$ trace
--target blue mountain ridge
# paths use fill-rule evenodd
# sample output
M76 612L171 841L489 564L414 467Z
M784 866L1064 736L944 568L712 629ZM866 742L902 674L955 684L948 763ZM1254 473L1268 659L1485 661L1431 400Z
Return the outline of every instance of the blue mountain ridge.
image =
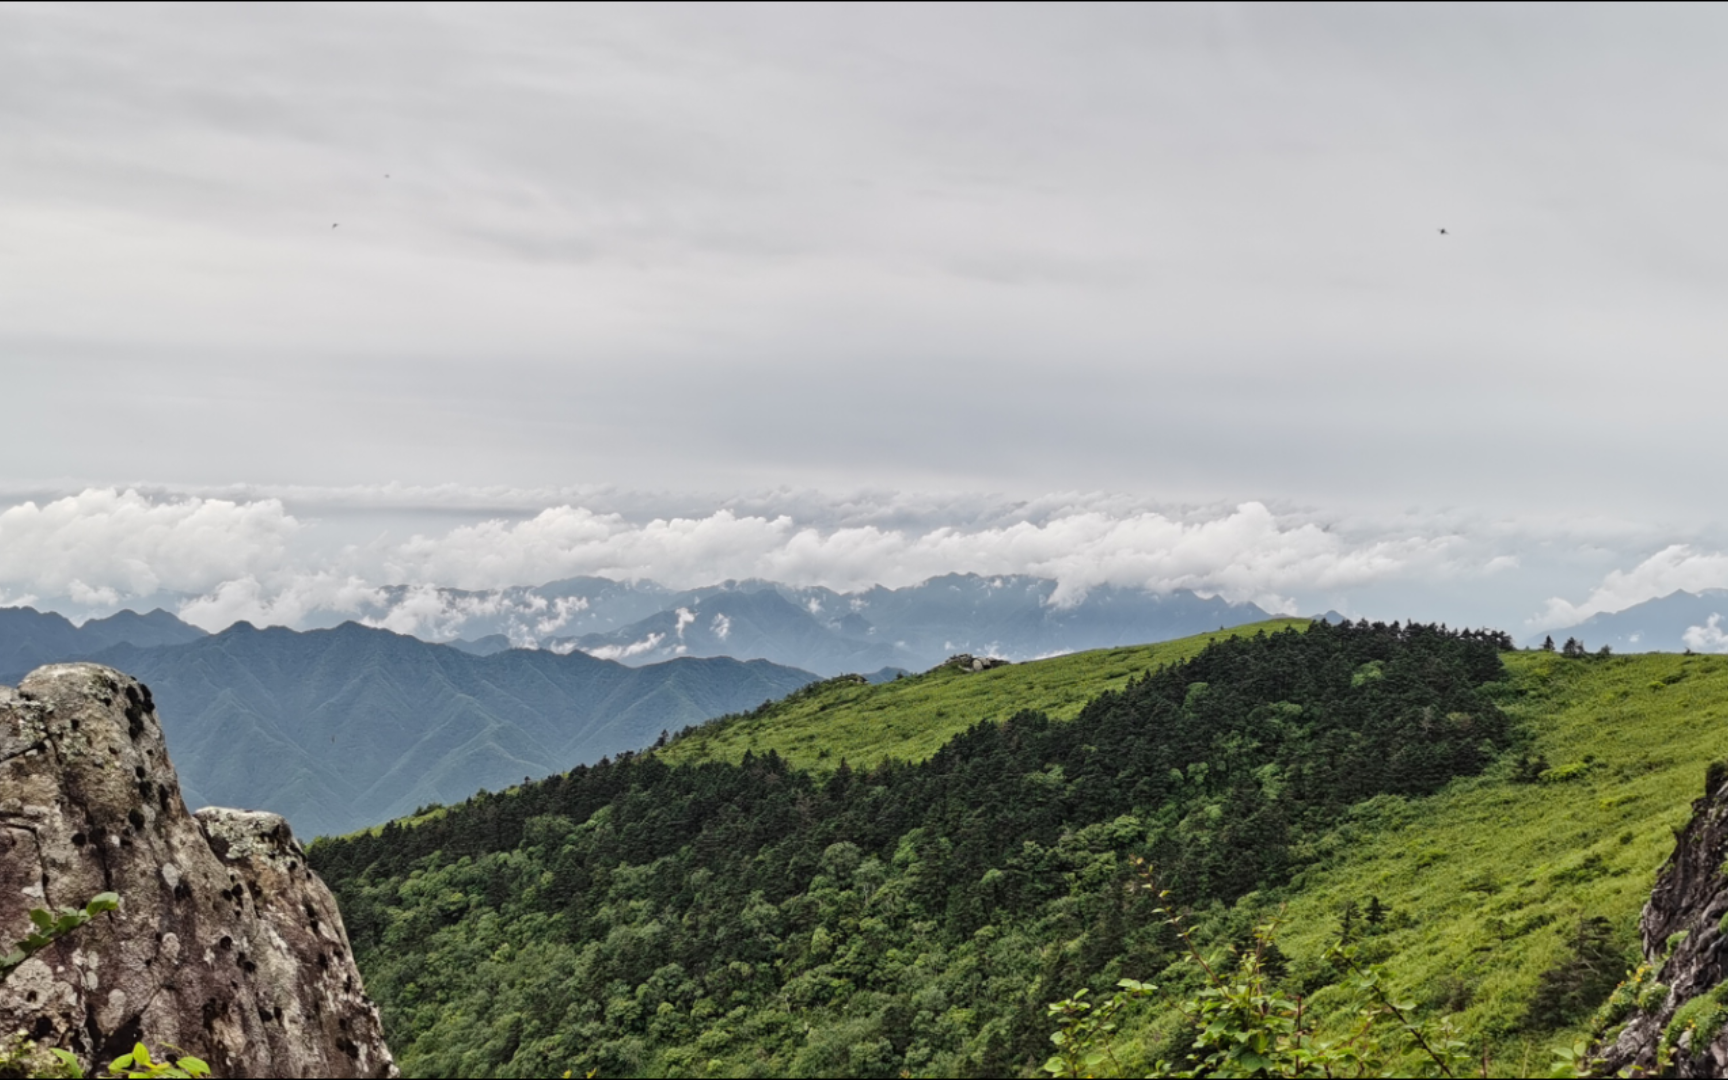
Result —
M183 644L204 637L207 633L158 608L143 615L127 610L76 626L59 613L38 611L30 607L0 608L0 682L15 683L20 676L43 664L85 657L124 643L144 647Z
M1542 632L1532 636L1525 644L1538 644L1546 636L1552 635L1558 644L1568 637L1578 637L1592 651L1605 644L1617 652L1682 651L1691 645L1686 636L1689 629L1708 627L1712 615L1728 622L1728 589L1705 589L1694 592L1680 590L1615 612L1597 613L1574 625Z
M152 689L188 803L270 809L283 814L301 835L336 834L409 813L423 804L452 801L652 744L660 733L782 697L816 679L810 673L763 661L688 658L636 668L583 655L514 649L482 657L354 623L307 633L240 623L220 633L172 646L117 645L92 657L137 677Z
M1252 603L1234 603L1180 589L1166 594L1113 586L1096 587L1069 604L1054 603L1057 581L1018 575L949 574L897 589L878 587L850 594L819 587L793 587L761 580L731 581L666 597L666 606L652 615L608 631L550 638L548 642L634 663L655 662L677 655L762 657L829 676L890 666L922 671L961 651L1019 660L1072 651L1162 640L1263 619L1269 614Z

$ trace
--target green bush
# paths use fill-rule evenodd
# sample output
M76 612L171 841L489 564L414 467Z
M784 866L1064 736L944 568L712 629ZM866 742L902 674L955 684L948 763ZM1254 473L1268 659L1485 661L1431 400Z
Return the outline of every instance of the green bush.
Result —
M1276 953L1277 920L1256 926L1250 947L1234 950L1234 964L1205 956L1179 915L1164 909L1165 918L1187 950L1184 961L1199 978L1199 989L1169 1002L1192 1037L1181 1059L1156 1061L1151 1075L1172 1077L1461 1076L1473 1073L1478 1061L1453 1029L1451 1019L1418 1022L1415 1002L1395 1000L1379 967L1361 963L1352 947L1340 943L1328 952L1327 960L1346 976L1355 997L1336 1017L1325 1017L1279 988L1267 959ZM1134 980L1121 980L1113 996L1096 1006L1086 1000L1086 990L1047 1007L1058 1028L1049 1038L1058 1050L1043 1066L1051 1076L1070 1078L1127 1075L1117 1049L1117 1019L1132 1003L1157 996L1157 988ZM1323 1035L1327 1022L1348 1015L1342 1035Z

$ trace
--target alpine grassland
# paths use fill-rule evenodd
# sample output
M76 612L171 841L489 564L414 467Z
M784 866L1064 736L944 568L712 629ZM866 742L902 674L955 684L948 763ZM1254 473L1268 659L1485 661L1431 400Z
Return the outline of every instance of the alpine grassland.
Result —
M1195 656L1213 641L1308 626L1308 619L1272 619L1156 644L1094 650L972 672L947 665L885 683L871 685L851 676L819 682L750 713L723 717L685 730L656 754L668 763L739 762L747 751L760 755L772 750L793 767L820 770L834 769L843 759L854 767L870 767L890 758L910 762L925 760L955 736L982 720L998 721L1022 711L1037 711L1059 720L1071 718L1100 693L1122 689L1130 679Z
M1362 803L1315 849L1315 863L1280 890L1242 900L1235 922L1282 908L1280 946L1300 978L1341 934L1356 942L1363 956L1383 966L1393 987L1432 1014L1450 1014L1479 1054L1485 1047L1499 1076L1546 1072L1555 1053L1584 1035L1598 1006L1637 963L1637 922L1659 869L1705 788L1706 769L1728 753L1728 657L1657 654L1567 659L1549 651L1506 654L1507 680L1491 691L1527 741L1477 777L1461 778L1426 799L1383 797ZM1314 988L1308 1007L1347 1022L1348 992L1342 983ZM1157 1021L1136 1038L1151 1041ZM1365 917L1371 904L1378 910L1373 925Z
M1582 1036L1635 959L1636 916L1725 739L1728 656L1582 656L1513 651L1506 636L1421 626L1301 623L968 672L949 669L874 687L833 679L780 704L686 732L666 745L446 808L417 822L315 843L309 856L338 894L354 947L405 1075L1037 1075L1049 1061L1097 1074L1143 1075L1190 1066L1208 972L1233 971L1244 957L1322 1040L1369 1031L1374 1071L1432 1071L1408 1033L1445 1032L1453 1066L1467 1059L1501 1076L1542 1073ZM1050 1035L1084 1030L1075 1001L1104 1002L1124 978L1136 989L1090 1032L1096 1061L1060 1054Z

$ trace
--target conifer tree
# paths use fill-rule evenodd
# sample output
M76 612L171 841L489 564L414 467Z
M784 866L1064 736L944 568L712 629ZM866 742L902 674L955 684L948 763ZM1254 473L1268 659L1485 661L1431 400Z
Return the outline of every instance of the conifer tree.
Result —
M1371 896L1364 912L1364 921L1371 927L1377 929L1385 922L1389 910L1385 907L1377 896Z
M1354 900L1348 900L1344 905L1340 914L1339 935L1339 943L1348 944L1356 940L1359 934L1360 909Z

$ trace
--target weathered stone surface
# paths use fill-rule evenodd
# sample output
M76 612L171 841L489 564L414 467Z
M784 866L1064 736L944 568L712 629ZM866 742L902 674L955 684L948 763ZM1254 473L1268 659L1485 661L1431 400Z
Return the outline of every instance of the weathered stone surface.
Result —
M1728 878L1722 871L1728 854L1728 770L1711 767L1705 797L1693 803L1693 818L1677 838L1676 848L1661 870L1640 922L1643 955L1666 993L1656 992L1650 1008L1634 1010L1614 1041L1594 1053L1602 1060L1593 1071L1606 1076L1629 1070L1635 1075L1712 1077L1728 1075L1728 1009L1717 1002L1728 994L1728 940L1722 925L1728 910ZM1659 1070L1658 1053L1672 1054L1672 1063Z
M964 672L978 672L1008 665L1012 662L1005 659L996 657L977 657L967 653L961 653L950 657L937 668L951 667Z
M41 1043L73 1050L91 1071L143 1038L154 1048L173 1046L207 1060L216 1076L396 1076L374 1005L365 997L334 897L309 868L286 823L275 814L218 809L187 813L147 688L123 674L94 664L62 664L33 671L16 689L0 686L0 946L24 936L32 906L78 906L104 890L118 893L123 904L31 958L0 986L0 1033L25 1029Z

